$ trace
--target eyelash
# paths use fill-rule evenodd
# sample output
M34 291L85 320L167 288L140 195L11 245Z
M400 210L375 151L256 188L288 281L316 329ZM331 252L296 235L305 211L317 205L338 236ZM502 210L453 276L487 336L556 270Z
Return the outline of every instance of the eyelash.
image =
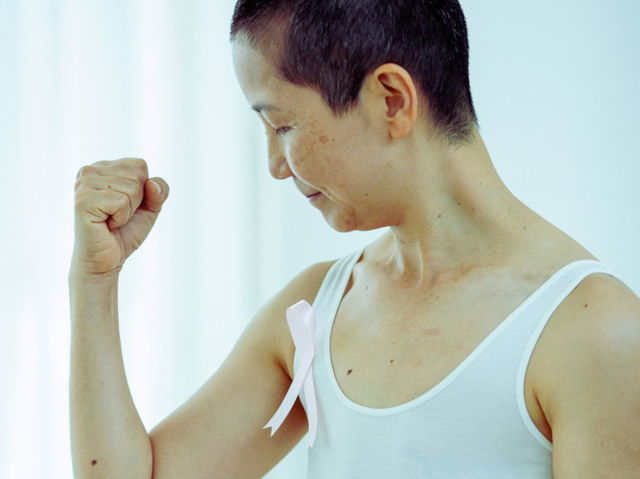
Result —
M281 135L285 133L291 129L290 127L283 127L275 130L276 135Z

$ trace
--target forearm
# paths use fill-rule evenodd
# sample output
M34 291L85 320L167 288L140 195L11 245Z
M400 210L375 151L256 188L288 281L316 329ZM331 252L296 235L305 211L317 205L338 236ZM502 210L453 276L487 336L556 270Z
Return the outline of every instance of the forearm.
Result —
M152 474L152 457L151 442L133 401L126 378L121 347L118 319L118 280L100 282L69 275L71 325L70 378L70 426L73 469L75 479L94 478L115 478L150 479Z

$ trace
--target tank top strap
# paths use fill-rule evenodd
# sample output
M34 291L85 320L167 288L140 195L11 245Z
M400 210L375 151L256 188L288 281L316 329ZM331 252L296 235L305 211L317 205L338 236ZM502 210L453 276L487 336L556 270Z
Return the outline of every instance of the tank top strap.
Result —
M323 320L331 317L327 314L336 310L342 298L345 289L351 275L351 271L363 252L365 244L356 250L338 259L332 266L327 273L319 289L312 306L318 321L317 327L322 329L325 325Z
M566 265L557 272L536 291L530 299L538 303L538 307L542 306L544 309L541 314L537 315L539 319L533 334L532 341L537 340L537 337L544 327L555 310L579 284L583 280L588 276L595 273L603 273L615 276L612 270L605 264L595 260L585 259L575 261Z

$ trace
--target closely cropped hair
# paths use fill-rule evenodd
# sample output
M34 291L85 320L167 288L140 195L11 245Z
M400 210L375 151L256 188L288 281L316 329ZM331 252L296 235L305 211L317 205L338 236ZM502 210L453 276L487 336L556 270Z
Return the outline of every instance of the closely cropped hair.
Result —
M238 0L233 15L230 36L232 42L238 33L244 34L252 47L263 51L268 43L279 42L274 38L276 26L283 27L282 50L276 66L281 78L291 83L318 91L335 116L339 117L349 112L358 102L358 96L366 76L385 63L394 63L403 67L412 77L423 100L428 102L432 118L437 129L452 146L470 140L472 127L478 124L470 89L469 74L469 51L466 22L458 0Z

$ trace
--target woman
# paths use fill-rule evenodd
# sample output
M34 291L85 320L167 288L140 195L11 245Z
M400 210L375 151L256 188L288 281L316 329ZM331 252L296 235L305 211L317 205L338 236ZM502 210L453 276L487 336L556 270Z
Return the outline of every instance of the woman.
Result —
M281 460L309 430L309 478L512 477L524 478L631 477L640 467L640 431L628 418L638 411L640 396L637 367L640 358L640 299L587 250L518 200L499 178L480 134L469 87L467 30L458 1L238 1L230 30L235 71L246 98L265 125L269 147L268 166L275 179L290 179L337 232L389 228L378 240L338 260L314 264L298 275L259 310L222 366L188 401L147 434L128 393L118 349L117 330L96 319L115 315L115 284L125 258L143 242L168 195L168 183L156 177L162 192L153 189L143 159L97 163L80 171L77 206L76 246L71 276L75 336L104 350L98 358L74 344L72 422L75 471L83 477L101 468L106 477L244 477L260 477ZM90 406L99 393L78 386L104 377L115 378L101 423ZM296 321L304 322L312 343L294 342ZM104 464L94 463L96 451L110 451ZM113 188L126 193L117 200L104 190ZM283 409L287 395L302 399ZM133 214L127 198L140 207ZM100 220L89 225L89 211Z

